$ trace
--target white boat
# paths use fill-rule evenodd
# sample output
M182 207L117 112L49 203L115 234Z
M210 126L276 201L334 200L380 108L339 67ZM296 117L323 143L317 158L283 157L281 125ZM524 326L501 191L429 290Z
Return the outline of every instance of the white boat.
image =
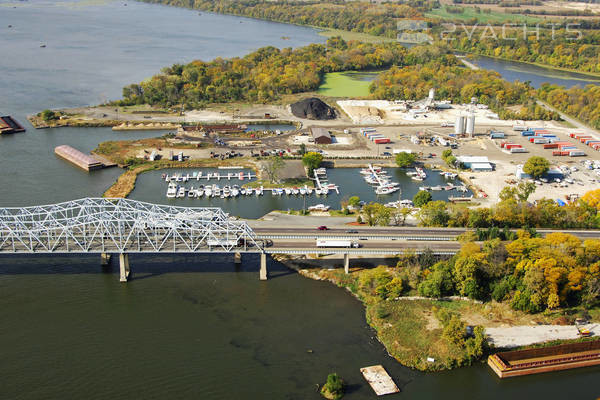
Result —
M191 198L195 197L195 190L193 186L189 189L187 194L189 198Z
M304 188L300 188L299 191L301 195L306 195L307 191L305 187Z
M420 186L419 189L420 191L424 191L428 190L428 187L422 186Z
M318 204L313 206L308 207L308 211L322 211L324 212L329 210L330 208L330 206L322 204Z
M285 188L284 190L286 195L291 195L292 191L290 188Z
M178 189L176 197L179 198L185 197L185 188L183 187L179 187L179 189Z
M203 197L204 193L204 189L202 188L201 188L197 190L196 197Z
M406 208L413 207L413 203L412 201L408 199L403 199L405 200L400 200L398 203L398 207L401 208Z
M241 188L239 191L241 196L246 195L246 190L245 188Z
M260 186L262 187L256 189L255 191L257 196L263 195L263 186Z
M321 193L321 194L326 195L328 195L329 191L330 190L326 187L324 188L322 188Z
M236 197L239 196L240 193L239 188L235 187L234 186L231 190L231 195L232 197Z
M221 189L217 184L214 188L214 196L220 197L221 195Z
M306 188L306 191L307 195L311 195L313 191L314 190L310 188Z
M294 195L298 195L299 194L299 190L297 188L293 188L292 190L292 194Z
M229 198L231 194L231 190L229 186L225 186L223 189L222 193L224 197Z
M246 191L246 196L249 196L253 194L253 189L251 188L247 188Z
M167 195L166 193L167 198L175 198L177 194L177 184L173 182L170 182L168 186Z
M213 188L211 186L207 186L205 189L205 193L206 197L212 197L213 195Z

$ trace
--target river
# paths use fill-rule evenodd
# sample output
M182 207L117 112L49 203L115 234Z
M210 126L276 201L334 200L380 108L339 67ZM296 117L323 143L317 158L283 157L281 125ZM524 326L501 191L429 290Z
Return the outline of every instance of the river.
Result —
M431 399L436 398L465 399L596 398L599 367L500 381L483 365L435 374L422 374L403 367L388 356L365 321L363 306L342 289L301 277L277 263L270 261L271 281L258 282L257 257L247 256L237 270L231 256L157 256L132 256L133 281L120 285L115 268L102 271L98 256L1 256L0 261L0 308L2 355L0 366L0 398L13 400L40 399L319 399L315 385L323 382L328 372L337 371L349 384L348 399L370 399L375 397L358 372L361 367L382 363L404 392L389 398ZM297 46L325 40L312 29L166 7L120 1L0 1L0 43L4 56L0 58L0 111L26 124L25 115L49 107L78 106L118 97L123 85L144 79L170 63L242 54L264 45ZM69 129L37 130L0 138L0 202L2 206L45 203L101 194L120 172L114 169L88 175L53 157L53 146L67 143L87 152L102 140L152 135L156 132L113 132L108 129Z

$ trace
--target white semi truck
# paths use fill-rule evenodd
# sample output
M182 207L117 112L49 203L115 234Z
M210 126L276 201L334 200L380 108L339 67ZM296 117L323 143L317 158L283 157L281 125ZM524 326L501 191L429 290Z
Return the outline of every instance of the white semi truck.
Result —
M359 242L355 242L348 240L343 240L323 239L316 239L316 246L320 248L338 248L342 247L347 248L359 248L360 246Z

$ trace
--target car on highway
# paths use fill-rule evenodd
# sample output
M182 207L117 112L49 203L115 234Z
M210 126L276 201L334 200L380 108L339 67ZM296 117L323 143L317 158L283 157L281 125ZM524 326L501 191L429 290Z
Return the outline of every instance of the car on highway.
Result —
M330 229L326 226L323 225L316 228L319 230L328 230Z
M385 156L391 156L391 153L387 152L383 152L382 155Z
M358 234L358 231L357 230L349 229L351 230L347 230L346 233L353 234Z

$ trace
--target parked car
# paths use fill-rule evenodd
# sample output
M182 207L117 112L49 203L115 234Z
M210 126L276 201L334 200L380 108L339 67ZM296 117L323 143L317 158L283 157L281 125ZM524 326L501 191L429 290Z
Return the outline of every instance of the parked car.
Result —
M352 234L356 234L359 232L356 230L347 230L346 233Z

